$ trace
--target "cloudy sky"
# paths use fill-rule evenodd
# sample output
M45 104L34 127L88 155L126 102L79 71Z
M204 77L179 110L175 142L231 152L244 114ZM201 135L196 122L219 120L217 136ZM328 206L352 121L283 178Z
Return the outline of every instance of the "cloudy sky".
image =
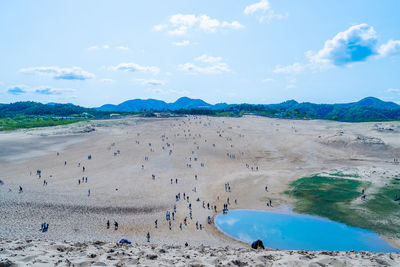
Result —
M294 0L179 0L114 1L87 0L49 1L39 0L13 1L0 1L0 103L28 100L47 102L71 103L93 107L108 103L116 104L129 99L140 98L154 98L172 102L182 96L202 99L211 103L223 102L234 103L275 103L291 99L321 103L330 103L356 101L369 95L400 103L400 0L340 0L333 1L313 0L302 1Z

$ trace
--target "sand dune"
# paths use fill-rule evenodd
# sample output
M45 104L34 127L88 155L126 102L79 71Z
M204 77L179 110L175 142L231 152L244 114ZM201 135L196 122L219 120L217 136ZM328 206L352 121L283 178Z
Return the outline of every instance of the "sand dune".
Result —
M184 256L199 253L199 265L242 265L231 261L240 260L239 255L248 255L249 264L270 264L271 260L259 260L264 257L280 258L290 265L303 265L307 257L316 257L324 262L338 262L345 265L359 261L363 265L363 257L372 266L377 254L339 253L334 257L317 252L303 255L299 252L252 252L247 250L247 245L234 240L222 234L212 225L207 224L207 218L220 212L228 197L231 201L230 209L247 208L265 210L280 210L289 208L294 201L283 193L290 182L309 174L337 169L352 168L358 172L369 174L368 179L377 183L384 182L382 173L373 173L372 169L384 169L386 173L399 174L398 165L393 164L393 158L400 158L400 140L395 131L378 131L375 123L342 123L326 121L306 121L282 120L251 116L239 118L197 117L163 118L132 118L116 120L87 122L64 126L0 133L0 177L5 183L0 189L0 239L7 252L1 253L14 262L23 262L23 252L34 245L34 258L26 258L26 262L40 261L39 253L45 253L43 247L62 245L61 240L69 242L63 245L75 250L74 242L84 242L88 247L75 252L69 261L83 266L96 263L110 265L104 250L114 249L120 253L132 253L145 266L153 261L145 256L165 248L169 253L157 253L157 259L170 259L164 264L175 265L172 255L176 255L182 265L192 264L193 257L188 258ZM122 238L127 238L141 245L130 247L114 248L112 244ZM228 253L226 261L199 251L201 245L214 247L207 249L216 255ZM176 213L170 229L165 219L165 211L172 211L176 204ZM186 254L186 248L173 248L164 246L182 245L186 242L193 246ZM42 222L50 223L49 231L45 233L38 231ZM217 206L217 212L202 206L202 201ZM147 232L151 233L151 242L156 248L145 245ZM99 246L88 242L98 241L112 242ZM383 255L381 259L391 264L390 255ZM15 252L16 242L21 242L21 252ZM97 256L90 259L86 256L92 249ZM66 257L54 256L60 258L62 264L68 265ZM232 192L226 192L223 187L228 182ZM114 219L120 224L118 230L113 229ZM398 129L399 123L391 122L389 126ZM267 207L265 203L271 199L274 207ZM391 238L392 244L399 246L399 240ZM192 220L187 206L192 203ZM203 230L196 229L196 222L204 226ZM111 229L106 229L107 220L111 221ZM18 258L9 258L12 253L18 254ZM124 260L121 255L113 264ZM181 200L176 202L176 196L180 192ZM28 239L44 241L11 241ZM41 170L41 179L36 174L36 170ZM24 193L17 193L20 185ZM190 198L183 200L183 193ZM159 228L154 228L157 219ZM107 256L116 257L113 252ZM266 184L269 190L265 193Z

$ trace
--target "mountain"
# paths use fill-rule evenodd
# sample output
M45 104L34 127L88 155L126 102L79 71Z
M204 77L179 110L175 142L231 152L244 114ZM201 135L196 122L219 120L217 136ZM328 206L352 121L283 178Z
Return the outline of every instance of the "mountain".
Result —
M391 109L400 108L400 105L397 104L392 102L386 102L374 97L367 97L357 102L347 104L343 104L343 105L356 106L365 106L374 108L385 109Z
M91 114L96 117L104 117L104 112L93 109L70 104L60 104L56 103L52 104L44 104L36 102L28 101L24 102L18 102L7 104L0 104L0 118L12 117L22 115L28 115L51 116L68 116L79 115L85 113Z
M154 99L141 100L143 99L135 99L133 100L129 100L122 103L118 105L110 105L112 104L103 105L102 107L98 108L98 110L107 111L142 111L147 110L145 111L154 110L164 110L167 108L167 104L163 101Z
M204 101L200 99L193 99L186 97L182 97L175 101L175 102L168 105L168 108L171 110L185 109L200 108L204 108L208 109L212 107L212 105L207 103Z
M121 114L131 114L130 111L165 111L169 110L178 114L189 114L223 116L238 116L248 113L263 116L283 118L304 119L321 119L354 122L389 120L400 120L400 105L392 102L386 102L374 97L367 97L357 102L337 104L318 104L307 102L300 103L294 100L285 101L279 104L231 104L221 103L212 105L200 99L192 99L187 97L183 97L172 103L167 103L163 101L154 99L141 100L141 99L128 100L118 105L107 104L96 109L83 107L70 104L65 104L51 103L45 104L34 102L19 102L8 104L0 104L0 118L23 118L24 115L33 116L79 116L82 114L90 114L89 117L102 118L109 118L111 112L117 112Z
M292 102L288 105L289 100L280 104L267 105L266 108L273 108L285 112L285 114L281 114L281 116L286 116L290 117L297 116L307 118L330 119L344 121L365 121L388 120L400 120L400 105L392 102L386 102L374 97L368 97L356 102L341 104L316 104L307 102L299 103Z
M193 99L186 97L182 97L172 103L167 103L163 101L154 99L150 99L144 100L139 99L129 100L117 105L107 104L97 108L97 110L106 111L144 111L144 110L148 111L152 110L157 111L173 110L186 109L212 109L214 106L200 99Z

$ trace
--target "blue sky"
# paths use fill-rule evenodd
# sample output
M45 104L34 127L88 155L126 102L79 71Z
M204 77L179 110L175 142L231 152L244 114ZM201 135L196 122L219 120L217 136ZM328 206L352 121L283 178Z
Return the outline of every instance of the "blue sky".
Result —
M187 0L129 1L58 1L0 1L0 102L4 103L28 100L47 102L71 103L93 107L108 103L116 104L129 99L140 98L154 98L172 102L182 96L202 99L211 103L223 102L234 103L275 103L291 99L321 103L332 103L356 101L369 95L400 103L400 0L377 1L363 0L306 0L247 0L191 1Z

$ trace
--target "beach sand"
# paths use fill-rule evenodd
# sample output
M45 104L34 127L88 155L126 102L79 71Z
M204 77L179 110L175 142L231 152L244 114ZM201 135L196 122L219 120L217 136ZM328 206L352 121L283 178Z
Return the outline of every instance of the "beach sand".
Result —
M207 217L217 215L215 211L202 207L202 201L217 207L218 214L229 196L232 209L289 210L294 200L283 193L291 182L303 176L338 169L361 174L377 184L385 182L385 176L399 173L399 165L393 164L393 158L400 158L400 122L370 123L345 123L315 120L283 120L252 116L233 118L194 116L173 118L133 118L85 122L63 126L0 133L0 178L5 184L0 187L0 233L1 245L0 258L9 257L12 253L19 255L9 260L24 263L23 255L37 254L25 261L25 264L37 261L45 250L51 264L55 259L48 255L58 254L55 246L65 246L74 249L69 260L76 263L81 260L90 263L101 262L107 265L126 260L121 256L115 261L109 261L104 251L112 249L132 255L145 265L156 264L145 255L157 254L157 261L170 265L175 265L171 255L175 255L181 265L192 264L193 256L189 259L184 256L199 253L199 265L224 265L247 254L250 265L271 263L261 261L263 256L284 259L285 264L303 266L301 252L256 252L248 250L248 245L229 238L207 223ZM315 252L306 252L320 259L334 259L348 264L357 259L362 266L363 254L342 252L333 257ZM390 263L398 254L378 256L369 252L368 261L373 265L377 256ZM165 218L165 211L172 211L175 203L177 211L170 230ZM120 238L126 238L139 246L112 248ZM193 219L189 218L188 202L182 198L184 192L192 205ZM38 231L42 222L49 222L49 231L45 233ZM227 253L226 261L218 257L210 258L211 250L217 255ZM154 249L147 245L146 235L149 231ZM393 245L399 247L399 239L385 238ZM76 249L75 242L84 242L86 248ZM77 184L82 177L88 177L88 182ZM224 191L226 182L231 186L231 192ZM178 227L187 216L187 226ZM199 252L200 246L207 246L207 252ZM196 221L203 226L203 230L196 229ZM96 241L108 242L100 246L92 243ZM98 256L90 259L86 256L92 252ZM119 223L118 230L114 230L114 219ZM176 196L180 192L182 199L176 203ZM60 257L63 264L67 264L66 256ZM16 250L19 241L24 249ZM271 198L273 207L265 205ZM36 174L36 170L41 170L41 179ZM166 253L157 252L162 248L170 252ZM106 230L107 219L112 225ZM191 249L183 248L186 241ZM24 193L17 192L20 185ZM48 186L42 186L45 179ZM154 221L158 220L157 230Z

